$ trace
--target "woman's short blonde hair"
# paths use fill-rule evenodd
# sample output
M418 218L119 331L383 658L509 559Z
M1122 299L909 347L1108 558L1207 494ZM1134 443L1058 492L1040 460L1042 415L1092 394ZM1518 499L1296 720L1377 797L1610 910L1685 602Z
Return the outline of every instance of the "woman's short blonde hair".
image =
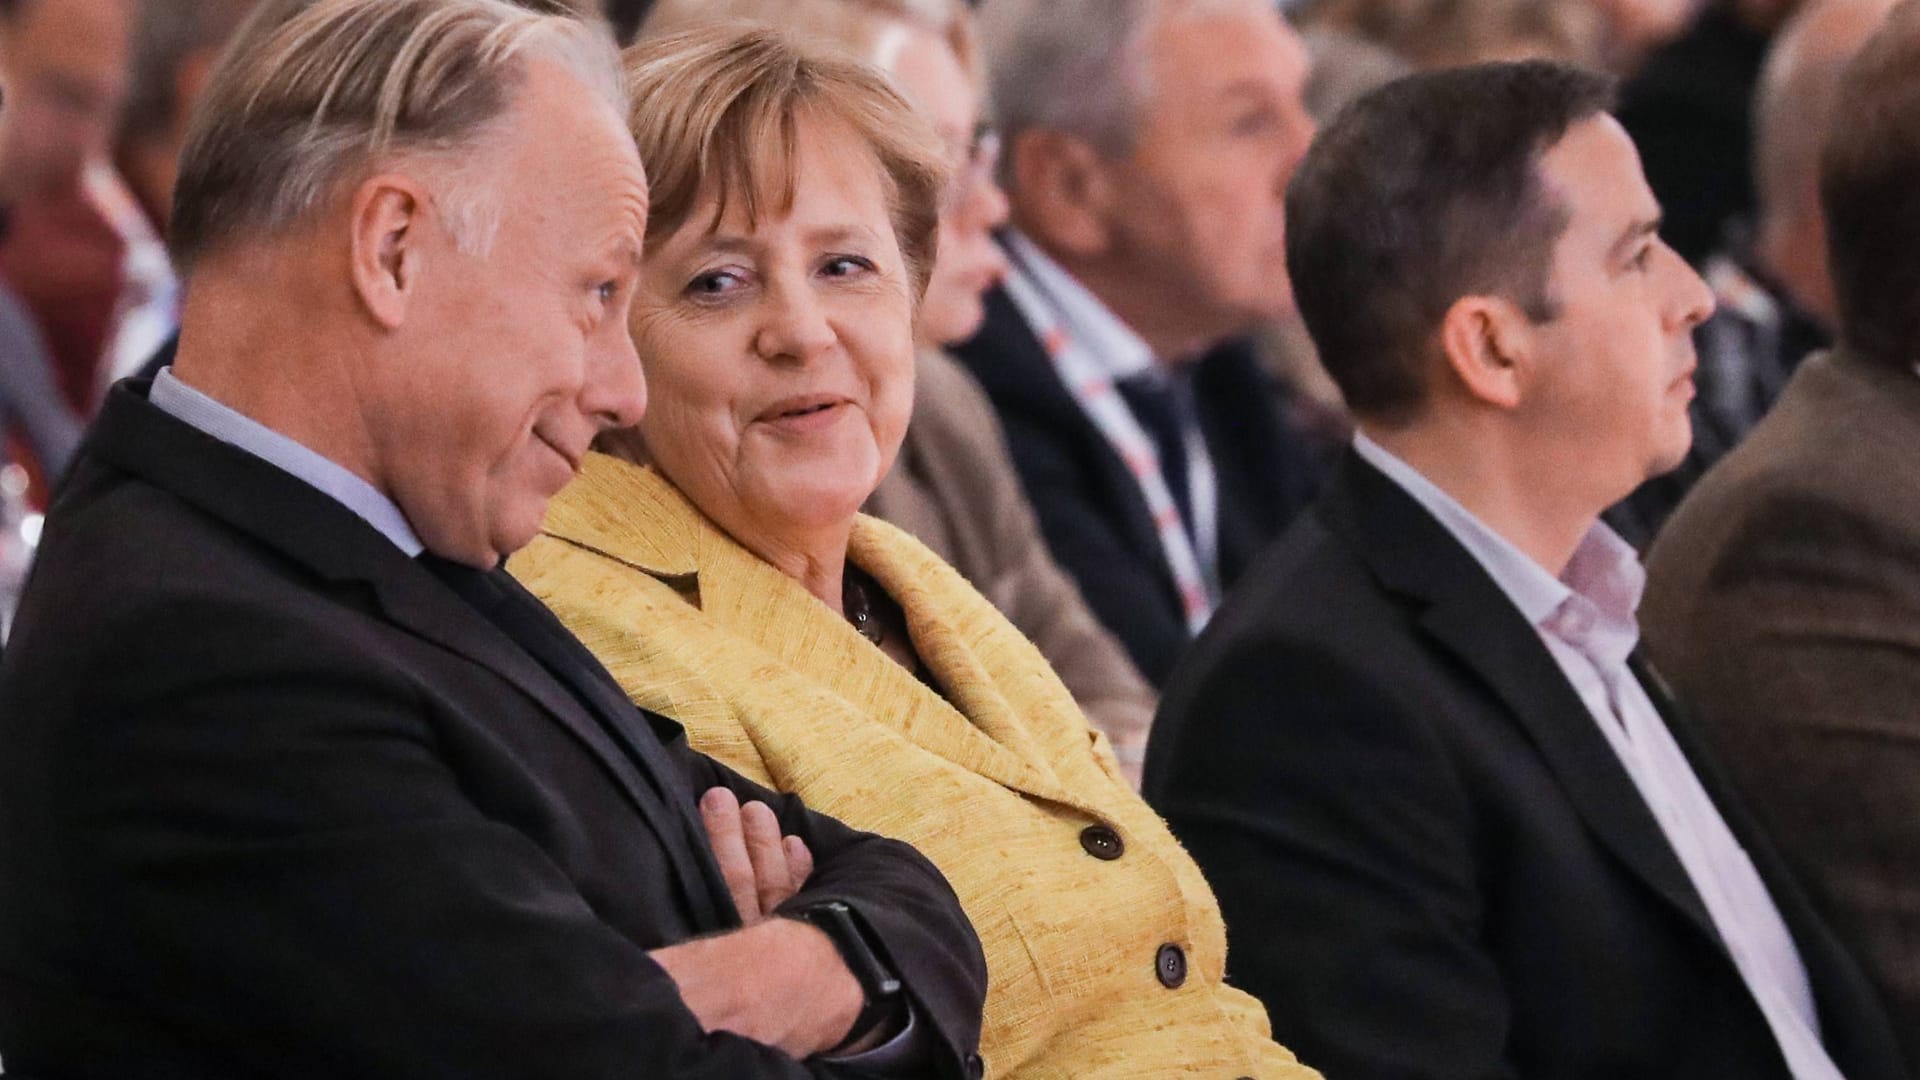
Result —
M876 69L842 56L809 49L781 30L749 23L727 23L640 41L625 53L631 97L630 126L649 177L651 196L646 242L650 247L679 231L709 195L718 197L714 228L733 199L741 200L750 219L791 208L796 186L797 142L801 117L844 126L872 152L887 182L890 216L917 301L924 291L937 254L938 215L947 177L943 148L927 123Z
M935 35L949 47L971 80L983 88L985 75L981 62L972 13L963 0L658 0L641 29L642 36L659 36L719 22L744 20L762 23L850 51L859 59L889 70L892 62L886 44L890 31L903 26Z

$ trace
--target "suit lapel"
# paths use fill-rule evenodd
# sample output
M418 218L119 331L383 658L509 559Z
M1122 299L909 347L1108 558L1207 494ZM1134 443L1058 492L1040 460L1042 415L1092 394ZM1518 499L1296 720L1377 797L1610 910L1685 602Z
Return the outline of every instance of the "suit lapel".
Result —
M1008 683L995 672L1024 672L1045 667L1038 654L999 657L990 665L982 652L995 647L994 632L1007 628L1003 619L954 572L916 542L885 522L864 518L856 523L850 553L856 564L873 576L903 609L916 652L946 696L944 700L914 679L921 692L946 707L939 714L960 721L943 732L928 724L921 744L952 759L972 753L979 763L975 770L1015 789L1059 803L1079 805L1049 766L1052 754L1034 736L1035 727L1054 727L1030 721L1031 710L1055 707L1076 708L1062 685L1054 702L1047 701L1043 687L1013 700Z
M1864 973L1825 922L1786 864L1695 731L1689 714L1648 659L1638 652L1630 662L1697 777L1755 868L1791 934L1814 995L1825 1045L1847 1075L1892 1075L1896 1070L1877 1059L1891 1038L1879 1030L1880 1007ZM1869 1061L1873 1064L1858 1074L1855 1069Z
M1005 701L978 686L974 671L942 666L953 656L952 639L915 590L887 565L868 566L857 547L853 557L904 607L917 646L943 687L967 686L952 705L907 670L883 656L845 621L795 582L715 528L658 474L592 454L575 489L563 494L546 521L548 533L670 583L692 597L709 624L724 632L727 640L703 643L710 660L764 686L789 677L826 698L855 725L884 724L920 747L1007 786L1056 801L1068 801L1058 782L1031 762L1040 761ZM740 654L741 641L754 647L758 655Z
M1420 627L1494 694L1542 755L1568 799L1593 834L1632 873L1719 944L1720 937L1684 869L1645 802L1579 696L1537 634L1473 557L1406 492L1350 452L1328 497L1329 524L1349 537L1384 586L1416 602Z
M655 727L643 726L649 717L633 705L601 665L540 602L503 571L489 576L507 594L501 602L520 605L547 624L545 640L521 645L483 619L445 619L440 610L446 605L414 585L443 586L429 575L396 575L375 585L384 610L395 623L497 672L541 703L546 710L602 760L663 846L692 911L714 913L711 928L733 924L719 898L729 896L691 812L697 801L664 747L682 734L677 725L661 718ZM474 610L456 595L452 598L468 613Z
M606 700L593 701L604 725L555 676L455 593L343 505L265 461L223 443L163 413L144 400L145 384L115 388L96 427L91 451L101 459L142 477L274 548L337 590L366 590L389 622L494 673L517 688L596 756L668 852L693 912L724 922L698 855L689 850L690 801L673 795L685 786L657 742L632 731L639 714L621 698L622 710L611 710ZM617 731L631 753L624 753L607 731Z
M852 626L785 575L714 530L703 545L700 596L703 612L733 633L754 643L789 669L823 685L865 722L880 723L878 716L896 717L900 733L917 745L1006 786L1050 798L1059 797L1059 785L1029 764L1020 747L1004 744L961 711L969 703L964 699L949 703L902 666L886 658ZM918 649L928 623L909 614L909 623ZM958 682L937 669L933 673L949 690ZM891 595L895 584L875 575Z

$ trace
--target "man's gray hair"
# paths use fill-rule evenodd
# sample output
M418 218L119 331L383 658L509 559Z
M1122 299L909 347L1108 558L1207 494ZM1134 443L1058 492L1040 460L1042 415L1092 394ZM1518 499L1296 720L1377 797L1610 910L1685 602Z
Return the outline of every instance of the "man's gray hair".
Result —
M981 44L986 57L991 105L1006 145L1011 146L1029 129L1053 130L1083 138L1107 156L1122 156L1132 149L1139 114L1153 90L1145 58L1146 39L1164 17L1248 4L1252 0L986 0L981 9Z
M208 252L231 240L280 234L298 225L342 187L386 166L422 165L432 173L434 203L461 248L480 253L490 246L501 211L491 155L473 153L505 121L529 61L549 61L570 72L621 116L626 112L625 80L617 51L604 26L499 0L265 0L229 46L196 113L183 154L168 243L182 275Z
M1106 153L1120 155L1130 148L1136 114L1147 87L1141 47L1163 5L1163 0L988 0L982 5L980 20L982 47L987 60L989 92L996 123L1009 147L1030 129L1054 130L1084 138Z

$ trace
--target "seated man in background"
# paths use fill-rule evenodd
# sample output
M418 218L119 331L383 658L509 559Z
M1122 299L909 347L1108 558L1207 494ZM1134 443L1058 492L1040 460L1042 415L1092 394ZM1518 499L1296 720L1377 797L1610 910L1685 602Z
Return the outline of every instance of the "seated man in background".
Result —
M1820 0L1805 7L1784 30L1770 51L1754 102L1756 214L1751 225L1743 222L1728 245L1708 259L1702 273L1716 296L1716 313L1695 332L1700 359L1693 406L1693 442L1685 461L1673 471L1650 480L1606 515L1609 523L1644 551L1670 514L1701 476L1738 444L1771 407L1800 363L1811 353L1829 346L1835 322L1833 287L1826 259L1826 226L1819 196L1819 159L1829 134L1851 106L1841 100L1841 74L1897 0Z
M1630 548L1596 519L1601 510L1686 452L1693 329L1711 310L1707 287L1658 237L1660 215L1627 135L1609 114L1610 80L1552 63L1527 61L1411 76L1363 98L1320 134L1289 194L1289 266L1305 321L1358 419L1354 446L1324 498L1256 566L1169 687L1149 750L1145 790L1210 876L1235 935L1229 978L1266 1001L1277 1035L1338 1078L1641 1077L1892 1080L1904 1074L1881 1006L1697 748L1671 703L1634 657L1641 570Z
M0 284L30 317L51 367L42 380L58 389L59 403L77 422L93 415L97 368L123 288L124 241L86 192L85 175L104 162L125 89L134 0L0 0L0 67L6 85L8 121L0 135L0 156L10 180L0 197L0 214L7 222L0 234ZM36 476L36 500L43 500L56 467L16 437L12 448Z
M958 351L997 409L1016 465L1052 553L1149 681L1160 684L1252 554L1278 533L1316 485L1317 453L1281 419L1281 396L1243 335L1290 309L1283 248L1285 186L1314 131L1301 97L1307 70L1305 50L1270 0L989 0L981 12L993 107L1006 142L1001 172L1012 204L1009 281L988 297L984 328Z
M645 387L626 327L649 204L643 168L623 122L625 87L610 40L586 24L494 0L289 0L262 9L215 75L183 158L171 242L188 287L178 359L168 372L116 388L53 511L0 678L0 1053L13 1071L69 1077L273 1075L287 1077L964 1077L977 1040L986 976L978 943L945 880L908 846L853 832L692 753L677 726L631 707L603 667L497 565L536 534L548 499L571 479L594 434L641 417Z
M1920 676L1920 381L1913 368L1920 351L1920 134L1920 10L1909 5L1894 14L1853 65L1841 92L1848 113L1827 146L1822 165L1827 244L1836 289L1840 345L1802 366L1770 415L1683 502L1650 552L1645 624L1649 651L1700 714L1709 739L1749 793L1759 817L1884 993L1912 1066L1920 1068Z

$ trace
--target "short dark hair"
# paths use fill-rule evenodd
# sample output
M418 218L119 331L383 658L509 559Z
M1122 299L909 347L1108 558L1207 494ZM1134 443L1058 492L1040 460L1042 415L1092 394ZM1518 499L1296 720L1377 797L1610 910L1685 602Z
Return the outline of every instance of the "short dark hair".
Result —
M1297 304L1327 369L1356 414L1392 421L1410 417L1425 400L1430 340L1448 308L1463 295L1502 295L1518 301L1535 321L1549 321L1558 313L1548 292L1553 248L1567 221L1567 211L1548 193L1539 174L1538 161L1577 122L1612 109L1617 85L1611 77L1551 61L1527 61L1468 66L1403 77L1357 100L1318 135L1290 186L1287 201L1287 262Z
M1912 363L1920 354L1920 251L1914 240L1920 233L1920 84L1911 75L1920 58L1920 11L1899 7L1855 59L1845 75L1840 98L1845 116L1834 125L1821 161L1821 199L1827 226L1827 258L1836 296L1841 341L1863 355L1901 365Z

